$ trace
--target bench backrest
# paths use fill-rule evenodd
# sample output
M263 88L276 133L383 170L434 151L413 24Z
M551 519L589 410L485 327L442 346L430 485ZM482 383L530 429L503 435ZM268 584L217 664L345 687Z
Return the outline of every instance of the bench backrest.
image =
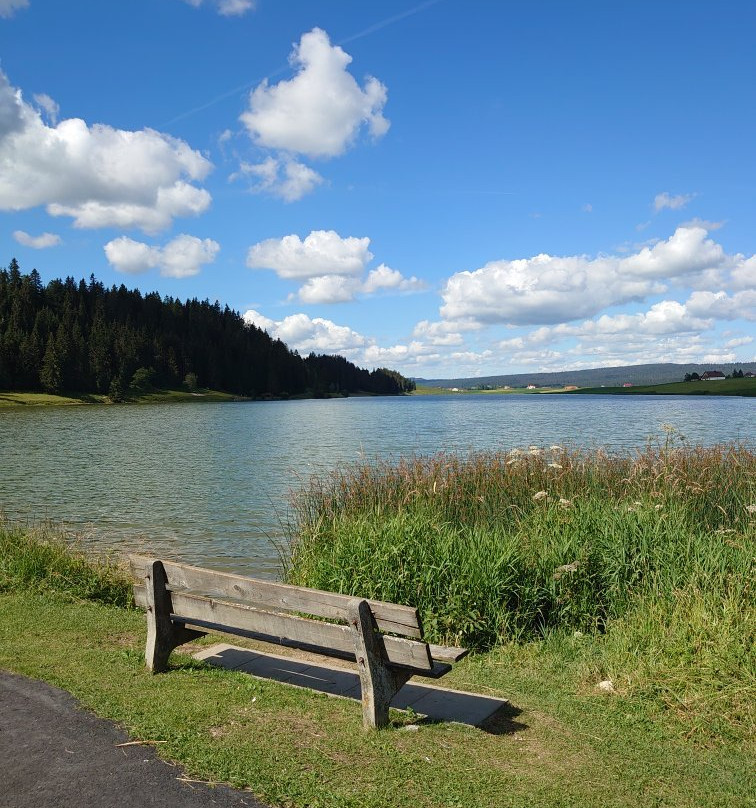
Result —
M341 656L354 654L353 630L345 624L349 606L355 599L351 596L268 581L162 560L166 581L165 588L170 592L172 613L176 620L190 627L217 627L246 632L275 640L281 638L298 645L317 648ZM382 637L387 659L391 664L423 672L432 671L433 665L428 644L422 641L422 627L417 609L387 602L368 600L377 628L387 634ZM137 582L134 587L136 603L144 608L147 604L145 580L157 559L143 556L130 556L131 568ZM324 619L315 620L299 616L303 614Z

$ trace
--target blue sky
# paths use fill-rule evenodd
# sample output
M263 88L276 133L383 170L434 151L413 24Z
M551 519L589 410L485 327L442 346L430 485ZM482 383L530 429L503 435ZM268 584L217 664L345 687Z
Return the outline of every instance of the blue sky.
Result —
M128 0L0 0L0 264L15 256L25 272L37 267L44 281L72 274L178 297L220 300L301 352L337 352L366 367L388 366L417 377L451 377L671 361L723 365L756 360L756 163L753 146L756 129L756 5L750 2L559 0L428 0Z

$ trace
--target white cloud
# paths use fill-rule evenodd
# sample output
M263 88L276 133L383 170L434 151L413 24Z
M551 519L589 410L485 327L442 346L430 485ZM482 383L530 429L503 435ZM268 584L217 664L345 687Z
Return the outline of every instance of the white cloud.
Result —
M351 301L360 290L360 283L358 279L348 278L338 275L325 275L308 279L300 288L297 293L297 297L302 303L311 304L329 304L347 302Z
M291 159L278 159L268 156L262 163L252 164L245 162L241 162L239 171L232 175L229 179L234 180L242 176L250 177L254 180L251 190L256 193L267 192L282 199L287 202L297 201L314 190L317 186L323 183L323 178L315 170L304 164Z
M667 192L663 192L656 195L653 204L654 210L657 212L666 209L676 210L684 208L697 194L683 194L672 196Z
M725 348L733 348L751 344L754 340L754 338L750 336L742 336L744 337L735 338L728 340L725 344Z
M582 212L589 213L593 212L593 207L591 203L584 203L581 208Z
M15 230L13 234L14 239L21 245L35 249L42 249L56 246L61 243L61 239L59 235L46 232L38 236L32 236L24 231L20 230Z
M381 263L378 267L370 271L362 287L363 293L370 294L382 290L394 290L407 292L412 291L420 291L427 288L427 284L423 281L414 276L407 278L402 275L398 270L395 270Z
M737 263L730 273L730 285L733 289L740 290L756 289L756 254L746 259L744 258Z
M294 296L290 295L290 300L297 299L304 304L332 304L353 301L359 294L370 295L383 291L406 292L420 291L426 288L426 284L415 277L406 278L399 272L382 264L369 273L364 281L357 278L331 274L317 276L307 279Z
M0 0L0 17L9 18L17 11L29 7L29 0Z
M432 345L441 346L455 346L463 344L464 340L461 332L465 331L477 330L481 327L477 323L456 321L451 322L447 321L431 322L427 320L422 320L415 325L412 335Z
M220 0L218 4L218 10L221 15L228 16L240 16L255 8L255 3L251 0Z
M312 318L302 313L291 315L280 321L273 321L254 310L248 310L243 316L246 322L253 324L267 331L272 337L280 339L290 347L305 355L311 352L340 353L348 356L366 345L368 339L346 326L340 326L329 320L321 318Z
M125 236L121 236L109 242L103 247L108 261L116 270L130 274L138 274L158 266L160 261L160 248L153 247Z
M59 105L48 94L34 94L33 98L37 104L46 114L48 118L53 125L56 125L58 121L60 109Z
M756 289L750 289L729 295L724 291L713 292L709 291L694 291L685 305L689 311L697 315L727 320L742 319L756 322Z
M352 143L365 125L374 137L380 137L389 129L389 123L382 114L387 98L387 88L375 78L368 76L362 89L347 69L353 59L337 45L332 46L325 31L316 28L303 35L290 56L290 62L297 72L293 78L271 86L266 79L250 93L248 110L240 116L254 142L261 147L306 155L315 158L328 158L343 154Z
M90 228L113 226L126 228L137 227L151 234L169 226L175 217L200 214L207 209L211 200L209 193L191 183L203 179L212 167L209 161L182 141L151 129L135 131L118 130L103 124L88 125L81 119L68 119L47 127L38 111L24 101L20 91L14 89L0 70L0 210L17 211L44 205L51 216L72 216L75 227Z
M295 233L279 239L269 239L251 246L247 255L247 266L254 269L270 269L275 271L279 277L287 279L308 279L326 275L357 276L362 274L366 265L373 257L369 250L370 239L366 237L361 238L351 237L343 238L333 230L319 230L311 232L303 241Z
M215 6L219 14L226 16L240 16L254 9L256 4L253 0L212 0L211 4ZM200 8L204 0L185 0L183 1L196 8Z
M517 325L558 323L592 316L610 306L643 300L650 295L665 291L668 282L684 278L689 283L708 272L724 270L734 259L725 254L721 246L708 239L704 228L678 228L670 238L627 257L607 256L573 256L559 257L543 254L524 259L494 261L477 270L457 273L448 280L442 292L444 303L440 312L446 320L473 319L481 324L506 323Z
M307 304L347 303L360 294L371 295L382 291L411 292L425 290L426 284L414 276L408 278L382 263L361 279L373 255L369 249L370 241L368 237L342 237L334 231L312 231L303 241L296 233L277 239L268 239L250 247L247 256L247 266L254 269L272 269L280 278L305 281L291 298Z
M218 243L210 239L203 240L193 236L181 234L162 247L148 245L123 236L108 242L104 248L108 261L118 271L133 274L144 272L153 268L159 268L160 274L166 277L181 278L197 275L200 271L202 266L213 262L220 248Z

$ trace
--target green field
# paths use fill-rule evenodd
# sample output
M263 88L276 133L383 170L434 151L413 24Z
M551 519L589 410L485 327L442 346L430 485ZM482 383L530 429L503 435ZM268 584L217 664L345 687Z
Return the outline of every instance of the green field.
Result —
M107 404L111 403L105 395L86 394L78 396L66 396L43 393L11 392L0 392L0 408L32 406L58 406L96 404ZM163 403L183 402L192 401L219 402L245 400L237 396L219 391L209 390L201 390L197 392L191 392L182 389L178 390L158 390L137 394L130 394L126 396L123 403L132 404Z
M693 614L700 602L683 586L678 608L663 614L646 613L602 633L548 631L540 640L508 641L463 660L444 680L445 686L507 698L511 704L485 730L459 724L413 723L414 716L395 712L391 730L365 733L359 703L211 667L175 653L169 673L153 676L144 669L145 615L129 607L129 581L116 566L92 562L63 545L49 531L0 525L0 668L41 679L70 691L87 708L122 725L134 739L153 744L160 755L184 767L188 777L245 788L270 804L284 808L652 808L745 808L753 805L754 783L753 707L754 697L753 659L736 656L746 637L723 657L716 634L747 627L747 604L708 603L706 613ZM722 536L722 543L752 541L740 529ZM615 692L602 692L596 685L611 675ZM656 637L648 643L648 620ZM750 663L750 679L741 675Z
M649 385L639 385L631 387L605 387L583 388L573 391L568 391L568 394L597 394L620 395L692 395L696 396L705 395L744 396L750 397L756 396L756 378L733 378L715 381L696 381Z

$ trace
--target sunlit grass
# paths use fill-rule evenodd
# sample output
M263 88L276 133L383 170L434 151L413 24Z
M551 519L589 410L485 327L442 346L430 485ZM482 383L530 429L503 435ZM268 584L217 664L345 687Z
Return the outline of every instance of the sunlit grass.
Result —
M131 590L132 584L129 574L122 565L103 557L86 554L59 531L48 525L29 526L11 523L0 514L0 591L54 593L78 600L90 600L118 606L129 606L133 602Z
M288 580L294 583L418 606L429 638L484 650L526 642L553 642L555 636L587 638L582 662L588 679L611 678L616 688L650 697L689 716L693 723L720 726L741 722L752 727L756 677L756 600L754 596L756 529L756 453L743 446L680 448L671 430L666 444L625 456L534 446L507 453L481 453L463 457L445 454L390 463L365 463L310 482L294 503Z

